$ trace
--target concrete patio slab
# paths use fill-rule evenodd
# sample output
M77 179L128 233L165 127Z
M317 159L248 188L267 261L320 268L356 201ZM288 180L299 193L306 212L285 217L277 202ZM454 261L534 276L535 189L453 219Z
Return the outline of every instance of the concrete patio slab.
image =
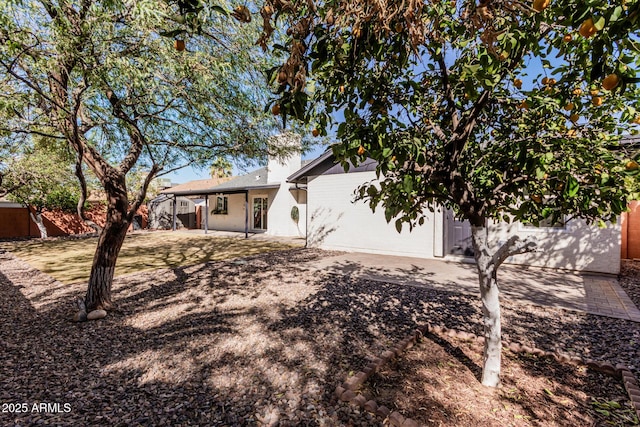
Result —
M567 309L640 322L640 312L631 301L618 284L617 278L612 276L593 275L523 266L502 265L498 273L498 279L502 297L518 302ZM478 295L478 280L475 264L466 262L424 259L352 252L317 260L304 266L326 272L412 286L424 286L443 291Z

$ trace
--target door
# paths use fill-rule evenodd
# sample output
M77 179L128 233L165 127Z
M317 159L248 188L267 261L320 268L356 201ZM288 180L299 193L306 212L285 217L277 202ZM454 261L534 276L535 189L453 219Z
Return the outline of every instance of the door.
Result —
M253 197L253 229L258 230L267 230L267 221L268 201L268 197Z
M467 220L461 221L456 219L452 211L447 211L447 254L452 255L461 255L469 257L473 256L473 247L470 224Z

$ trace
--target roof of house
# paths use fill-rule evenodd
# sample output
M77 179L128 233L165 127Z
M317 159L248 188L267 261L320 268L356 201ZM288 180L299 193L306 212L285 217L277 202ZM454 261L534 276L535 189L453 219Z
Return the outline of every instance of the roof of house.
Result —
M356 172L373 171L376 169L377 162L375 160L368 158L364 161L356 166L350 165L350 166L347 172L340 163L339 164L333 155L331 148L329 148L324 153L314 160L308 163L293 174L288 177L286 181L297 184L306 183L309 176L340 174Z
M206 190L219 185L232 179L232 177L219 177L207 179L190 181L186 183L177 185L163 190L158 193L162 194L181 194L186 191L187 192L195 191Z
M224 181L218 181L212 184L207 185L203 182L212 180L207 180L193 181L163 190L161 193L179 196L190 196L221 193L238 193L253 189L268 188L276 188L280 186L280 183L267 183L267 167L262 167L247 174L239 176L224 178ZM195 183L203 183L201 184L193 184Z

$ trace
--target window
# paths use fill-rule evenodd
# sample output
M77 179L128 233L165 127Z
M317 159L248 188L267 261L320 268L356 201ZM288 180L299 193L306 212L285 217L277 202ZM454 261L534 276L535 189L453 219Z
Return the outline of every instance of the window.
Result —
M228 197L226 196L218 196L216 197L216 201L213 211L212 209L212 214L227 214L228 212Z

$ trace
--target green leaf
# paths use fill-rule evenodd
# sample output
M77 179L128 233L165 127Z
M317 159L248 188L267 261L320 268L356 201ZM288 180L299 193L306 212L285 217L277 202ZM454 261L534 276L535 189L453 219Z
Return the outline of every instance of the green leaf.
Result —
M600 31L605 27L606 23L606 21L604 17L599 17L598 19L594 21L594 27L599 31Z
M580 187L578 182L577 179L572 176L571 176L569 177L568 177L564 192L567 197L572 198L576 196L578 192Z

